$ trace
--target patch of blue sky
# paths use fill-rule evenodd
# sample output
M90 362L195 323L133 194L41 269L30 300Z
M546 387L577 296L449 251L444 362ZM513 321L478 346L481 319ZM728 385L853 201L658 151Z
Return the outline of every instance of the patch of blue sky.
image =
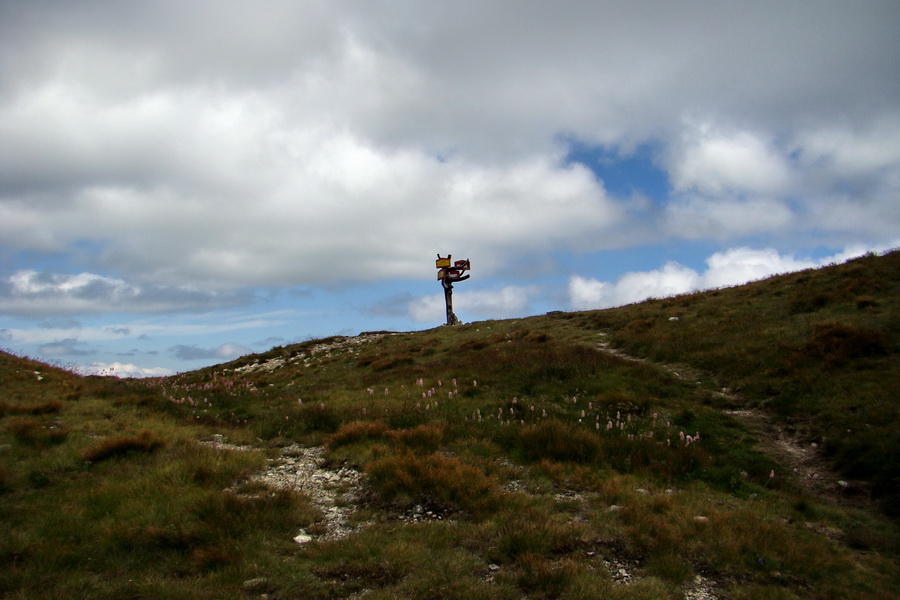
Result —
M719 245L706 241L666 243L640 245L624 250L613 250L584 254L566 254L559 258L565 266L566 273L592 277L602 281L612 281L623 274L631 272L642 272L657 269L669 262L675 262L698 271L702 271L709 256L720 249Z
M77 274L86 271L107 276L109 274L97 273L96 266L97 261L107 246L105 242L94 240L79 240L67 245L59 251L45 250L19 249L11 252L5 246L3 250L6 255L3 260L8 264L8 270L12 270L9 265L14 265L20 268L24 264L29 269L45 273Z
M566 164L579 163L590 169L603 184L607 192L618 198L627 198L637 194L641 194L658 202L665 200L668 196L670 188L669 176L657 165L656 156L659 150L651 144L642 144L628 152L615 148L593 145L571 139L566 140L568 151L564 159Z

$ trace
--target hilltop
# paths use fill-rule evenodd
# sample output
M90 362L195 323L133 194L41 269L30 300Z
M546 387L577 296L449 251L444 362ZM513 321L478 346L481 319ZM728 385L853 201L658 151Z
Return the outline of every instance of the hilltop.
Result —
M893 598L899 594L897 527L900 508L897 401L900 383L900 251L728 288L653 300L609 310L553 313L521 319L488 321L411 333L375 332L298 343L174 377L140 380L82 376L0 353L0 513L10 532L0 542L0 597L28 597L511 598Z

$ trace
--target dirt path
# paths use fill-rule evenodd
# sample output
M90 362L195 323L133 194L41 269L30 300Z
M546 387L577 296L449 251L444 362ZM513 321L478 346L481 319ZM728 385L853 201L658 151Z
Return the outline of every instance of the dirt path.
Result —
M734 417L748 428L756 440L758 449L783 466L784 471L791 473L792 481L810 495L832 503L859 508L870 509L874 507L862 482L849 481L833 471L816 444L788 431L770 415L760 409L748 407L743 398L728 389L710 392L715 396L725 399L737 408L725 410L725 414ZM691 381L697 379L689 368L679 368L642 359L613 348L607 340L596 345L600 351L627 361L654 365L679 381Z

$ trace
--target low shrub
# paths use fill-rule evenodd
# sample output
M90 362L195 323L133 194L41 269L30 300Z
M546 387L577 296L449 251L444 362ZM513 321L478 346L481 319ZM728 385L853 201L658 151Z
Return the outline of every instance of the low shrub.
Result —
M335 433L328 438L328 447L333 449L359 442L386 440L394 441L413 451L431 453L437 450L444 438L444 434L447 426L445 422L434 421L403 429L392 429L384 421L361 421L357 420L342 424Z
M389 426L385 423L381 421L352 421L347 423L342 424L335 433L330 436L328 442L329 448L335 448L347 445L364 440L373 440L385 438L390 430Z
M583 429L570 426L558 420L551 419L523 428L519 438L521 452L528 461L539 461L545 459L556 461L585 463L593 461L599 454L601 446L600 441L597 436Z
M391 432L391 437L413 451L420 452L433 452L437 451L443 441L447 423L434 421L422 424L409 429L402 429Z
M385 501L406 504L421 503L448 510L460 510L475 513L487 512L495 505L497 498L496 481L477 468L466 464L456 458L438 453L421 456L408 452L399 452L375 460L366 467L370 485Z
M327 432L335 432L341 424L341 416L330 406L323 403L308 402L298 409L297 420L309 430Z
M623 331L625 334L632 335L640 334L644 333L654 326L654 322L650 319L642 318L644 319L636 319L631 321L624 327Z
M829 366L838 366L862 357L882 356L889 353L889 345L886 337L882 332L861 327L837 322L827 322L813 325L810 337L801 351L804 355L824 360Z
M12 491L14 482L13 473L4 465L0 464L0 494Z
M855 303L856 307L861 310L866 308L878 306L878 303L874 297L867 295L856 297Z
M109 438L87 448L82 454L82 458L87 462L99 462L135 453L151 453L163 447L165 442L150 431L144 431L136 436L124 436Z
M833 301L833 295L822 293L815 293L813 294L799 294L792 299L788 308L790 314L794 315L815 312L823 308Z
M560 520L535 508L523 508L501 523L497 530L498 538L495 544L496 555L491 558L497 562L518 561L527 561L529 557L565 554L577 546L580 535L577 527L572 523Z
M62 443L67 437L69 433L67 429L55 423L46 424L40 421L24 417L10 417L6 424L6 428L20 444L41 448Z
M369 363L372 369L376 371L386 371L398 368L398 367L407 366L414 364L415 360L413 356L406 354L402 355L396 355L373 360Z
M191 565L196 571L203 572L215 570L238 563L240 559L240 555L235 551L229 548L213 547L204 547L193 550L191 557Z
M39 415L59 413L63 408L62 402L58 400L54 400L43 403L32 405L11 404L4 402L0 402L0 416L13 415Z
M517 586L532 597L545 598L550 599L563 597L578 571L578 567L574 561L566 559L559 561L552 561L543 556L537 555L525 555L519 560L520 568L516 580Z

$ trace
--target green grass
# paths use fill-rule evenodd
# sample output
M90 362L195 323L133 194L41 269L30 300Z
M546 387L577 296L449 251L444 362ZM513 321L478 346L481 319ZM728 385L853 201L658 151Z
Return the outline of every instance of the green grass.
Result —
M133 380L80 376L0 352L0 598L346 598L680 598L697 573L715 582L719 598L895 598L900 592L898 561L898 348L900 344L900 252L730 288L658 300L610 310L562 313L401 334L378 333L310 341L169 378ZM322 532L323 513L308 497L247 480L285 445L325 445L331 465L348 464L368 475L356 520L365 524L348 537L297 545L291 540L300 528ZM808 444L815 443L860 495L837 498L812 494L747 425L722 409L755 407ZM256 450L222 451L199 443L215 433ZM616 582L609 564L629 566L631 584ZM402 518L422 507L442 519L420 521ZM609 343L644 362L602 352L600 343Z

